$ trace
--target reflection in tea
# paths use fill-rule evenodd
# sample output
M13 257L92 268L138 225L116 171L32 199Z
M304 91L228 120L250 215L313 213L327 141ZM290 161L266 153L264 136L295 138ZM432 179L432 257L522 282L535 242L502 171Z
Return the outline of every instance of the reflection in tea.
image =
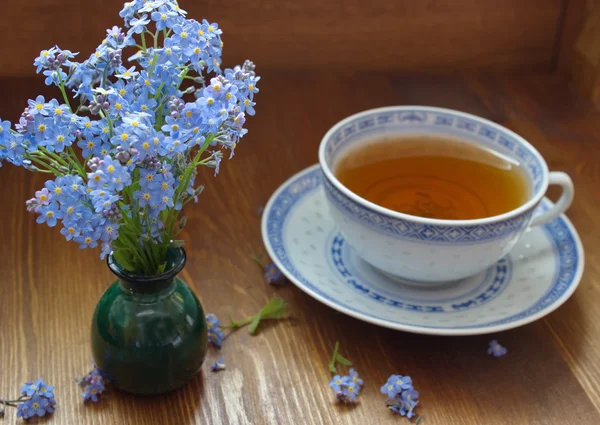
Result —
M335 165L334 173L343 185L361 197L385 208L412 215L430 218L454 220L477 219L498 215L513 210L526 202L529 196L529 184L524 172L515 160L464 141L426 136L412 136L412 137L380 139L365 143L349 151Z

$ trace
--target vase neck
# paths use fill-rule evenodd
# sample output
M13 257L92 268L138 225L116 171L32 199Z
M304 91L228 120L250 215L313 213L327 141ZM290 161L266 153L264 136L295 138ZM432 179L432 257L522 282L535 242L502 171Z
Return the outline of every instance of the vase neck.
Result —
M133 279L118 278L121 288L127 292L134 294L136 293L143 294L153 294L161 292L167 290L174 285L175 281L175 276L162 280L157 280L149 282L147 281L140 281Z
M152 294L164 291L173 286L176 280L176 275L182 270L185 265L186 259L185 251L181 248L170 248L167 253L164 270L162 273L154 275L139 275L129 272L117 263L111 252L107 259L107 263L110 270L118 277L121 288L127 292L134 294L136 293L143 294Z

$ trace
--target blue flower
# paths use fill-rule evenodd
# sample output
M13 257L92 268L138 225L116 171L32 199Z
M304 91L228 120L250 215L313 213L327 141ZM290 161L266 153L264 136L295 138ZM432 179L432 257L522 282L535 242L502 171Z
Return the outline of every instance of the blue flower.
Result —
M355 383L350 381L343 389L342 392L347 399L347 400L351 402L355 402L360 390L360 387L356 384Z
M499 357L503 356L508 353L507 352L508 350L503 346L499 344L497 340L491 340L489 343L488 354L492 355L495 357Z
M398 391L405 389L407 389L412 388L412 380L410 376L406 376L396 375L396 379L395 386Z
M50 386L46 384L43 380L39 379L38 378L37 384L38 382L38 390L37 392L39 395L48 399L53 399L54 397L54 386Z
M389 400L393 399L398 395L400 391L397 389L395 384L399 375L393 375L388 378L388 379L386 383L380 388L380 392L383 394L387 395Z
M181 48L177 44L172 38L167 38L164 42L164 48L156 50L159 56L158 61L159 64L163 64L170 61L172 65L179 62L179 58L178 56L181 52Z
M37 224L46 223L50 227L54 227L57 223L57 219L63 218L63 212L59 210L58 203L53 202L48 205L43 205L39 207L36 212L40 213L36 220Z
M29 397L33 396L38 390L40 386L40 380L37 380L39 381L25 383L21 388L21 395Z
M79 244L81 249L88 248L94 248L98 246L97 240L101 237L95 230L91 230L87 228L85 228L82 235L75 237L73 240Z
M211 367L211 371L216 372L221 371L226 369L226 366L224 362L224 358L222 357L221 356Z
M410 389L403 390L401 395L402 397L402 401L407 405L409 404L417 401L419 397L419 393L413 388L408 388Z
M145 26L152 21L148 19L147 20L147 15L145 14L141 16L142 17L132 19L128 22L131 27L129 31L130 34L140 34L145 30Z
M274 263L272 263L265 266L265 277L268 283L272 283L271 284L276 282L282 277L282 273L277 267Z
M335 375L329 383L328 385L332 388L334 392L338 393L342 391L342 386L346 384L347 383L347 379L346 378L339 375Z
M31 403L31 399L17 405L17 416L26 420L32 417L29 413Z
M222 344L224 338L224 334L220 327L220 321L215 315L211 313L206 315L208 334L208 341L214 345L215 347L220 348Z
M364 382L359 376L355 369L351 368L349 370L349 376L352 382L356 384L359 388L359 390L362 386Z
M29 417L33 417L35 415L42 417L47 413L46 407L47 407L49 403L48 399L44 398L37 394L34 394L29 402L28 409L28 413L27 411Z
M43 115L48 115L50 111L49 109L49 105L45 103L45 99L42 95L38 95L35 100L28 100L29 109L29 113L32 115L42 114Z
M162 30L166 28L173 28L180 20L180 16L176 13L171 11L164 6L162 6L156 11L151 13L151 19L156 22L156 27L158 30Z
M82 395L84 402L90 400L95 403L99 401L99 397L105 389L103 384L99 383L93 383L88 386L86 390L82 392Z

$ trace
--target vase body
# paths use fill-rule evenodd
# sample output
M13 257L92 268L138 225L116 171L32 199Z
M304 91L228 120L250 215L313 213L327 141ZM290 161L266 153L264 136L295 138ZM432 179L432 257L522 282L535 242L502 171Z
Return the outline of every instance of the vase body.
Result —
M184 249L180 248L169 250L165 272L154 276L138 276L130 274L120 267L110 254L107 262L110 269L119 278L102 295L94 312L91 331L93 358L97 365L116 388L126 392L141 395L160 394L174 390L184 385L198 372L205 358L207 347L207 329L204 311L198 299L188 285L176 276L185 264L186 258Z

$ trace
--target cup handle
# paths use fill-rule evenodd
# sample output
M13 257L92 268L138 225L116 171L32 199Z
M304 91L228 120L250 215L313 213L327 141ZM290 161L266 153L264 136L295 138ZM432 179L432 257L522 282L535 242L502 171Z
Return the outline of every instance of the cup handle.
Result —
M530 224L531 227L547 223L547 222L551 221L567 210L571 204L574 196L574 186L570 177L565 172L549 172L549 185L558 185L562 187L562 193L559 199L551 209L533 218Z

